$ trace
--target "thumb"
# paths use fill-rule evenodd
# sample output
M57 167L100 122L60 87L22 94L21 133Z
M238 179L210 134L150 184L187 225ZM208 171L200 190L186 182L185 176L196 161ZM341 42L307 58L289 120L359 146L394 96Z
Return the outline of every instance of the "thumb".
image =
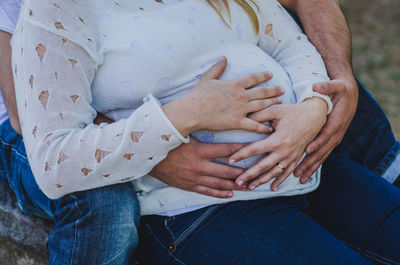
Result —
M227 60L225 56L222 56L218 61L218 62L213 65L203 76L200 81L203 80L205 80L218 79L223 73L224 72L227 65Z
M323 82L317 83L313 85L313 90L316 92L326 95L334 94L342 92L345 88L345 83L339 80L334 80L327 82Z

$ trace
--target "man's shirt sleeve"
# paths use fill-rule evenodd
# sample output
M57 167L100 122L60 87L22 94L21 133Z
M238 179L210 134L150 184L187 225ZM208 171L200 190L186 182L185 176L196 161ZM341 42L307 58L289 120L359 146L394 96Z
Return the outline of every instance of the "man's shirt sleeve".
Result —
M16 0L1 0L0 3L0 30L13 34L18 19L20 8L20 2Z

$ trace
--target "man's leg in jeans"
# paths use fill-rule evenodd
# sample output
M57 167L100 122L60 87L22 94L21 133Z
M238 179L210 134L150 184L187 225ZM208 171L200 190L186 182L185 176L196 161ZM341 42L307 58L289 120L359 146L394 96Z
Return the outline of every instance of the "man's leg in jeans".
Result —
M139 224L139 210L136 195L131 184L127 183L115 185L83 192L79 192L65 196L58 200L49 200L40 190L35 181L26 157L22 139L11 127L10 123L7 121L0 125L0 153L1 161L0 165L6 179L4 180L16 194L20 207L28 212L55 220L55 227L49 236L49 253L50 264L127 264L132 261L133 252L138 243L137 232L136 228Z
M394 136L391 128L390 123L385 114L378 104L362 85L359 81L358 83L359 89L359 100L355 116L346 133L341 144L333 151L340 153L348 157L352 160L369 169L392 183L397 179L400 174L400 144Z

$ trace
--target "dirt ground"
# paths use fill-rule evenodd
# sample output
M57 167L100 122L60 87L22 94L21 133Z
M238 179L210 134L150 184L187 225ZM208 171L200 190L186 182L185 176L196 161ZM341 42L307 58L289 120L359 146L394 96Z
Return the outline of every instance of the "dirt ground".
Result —
M349 23L352 34L353 48L353 61L356 74L365 87L370 91L384 109L390 120L397 139L400 139L400 0L340 0L341 6Z

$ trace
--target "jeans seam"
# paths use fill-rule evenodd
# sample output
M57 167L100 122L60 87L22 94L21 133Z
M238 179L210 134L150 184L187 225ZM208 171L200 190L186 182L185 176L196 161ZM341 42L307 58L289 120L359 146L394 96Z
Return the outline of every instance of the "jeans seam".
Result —
M1 143L11 148L11 150L17 154L17 155L22 157L24 160L28 160L26 155L21 154L18 150L14 148L14 145L9 143L5 141L4 140L4 139L0 137L0 141L3 142Z
M174 242L176 239L172 231L168 225L168 221L169 221L167 217L164 221L165 228L166 228Z
M170 257L171 257L177 262L182 265L186 265L186 263L185 263L179 259L168 250L170 249L165 246L153 232L149 224L145 226L149 229L148 230L156 242L158 242L163 249L167 252Z
M390 149L380 161L373 171L375 173L379 175L380 176L384 175L385 173L390 167L400 153L400 143L396 140Z
M368 250L367 249L363 249L356 246L344 240L342 240L343 242L352 248L363 254L376 261L382 262L383 261L387 262L391 262L392 264L399 265L400 263L399 263L388 258L383 257L376 253Z
M218 205L214 205L209 208L203 213L194 221L190 224L188 228L187 228L178 236L176 240L173 240L173 241L170 246L174 246L175 249L180 245L186 241L186 239L190 237L204 221L208 219L208 217L220 206Z
M75 229L74 234L74 240L73 247L71 253L71 260L70 265L73 265L74 259L74 255L76 247L76 244L78 240L78 224L82 216L81 212L77 203L77 197L71 194L72 195L68 195L73 199L74 203L74 207L76 207L79 217L79 219L75 221L74 225Z

